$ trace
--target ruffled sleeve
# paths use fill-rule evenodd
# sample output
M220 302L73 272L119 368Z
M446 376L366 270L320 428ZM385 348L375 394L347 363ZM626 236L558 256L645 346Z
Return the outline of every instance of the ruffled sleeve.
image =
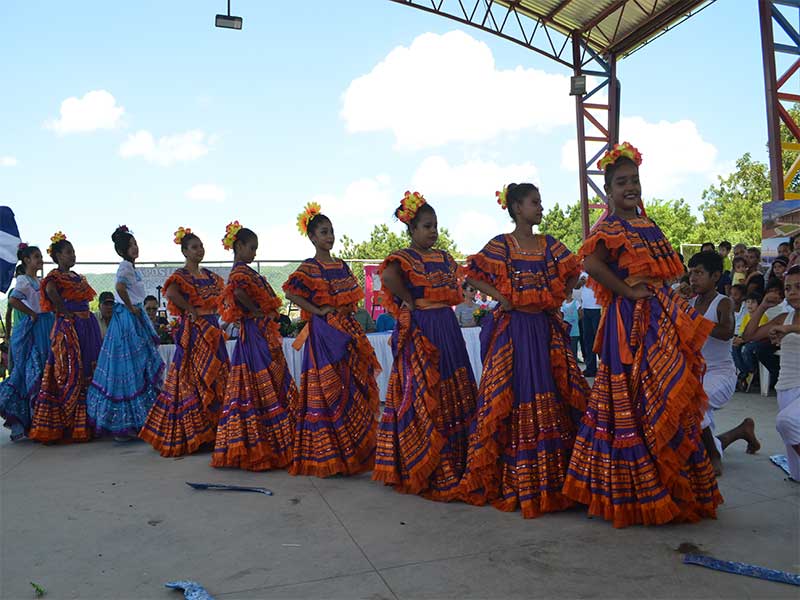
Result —
M511 290L511 284L508 271L509 255L509 248L504 235L499 235L488 242L480 252L468 257L465 273L468 278L486 283L494 287L504 296L509 297Z
M21 301L25 301L30 302L30 300L37 292L33 287L28 277L24 275L17 277L15 287L9 294L10 297L15 298Z
M447 252L438 250L424 255L407 249L395 251L389 255L379 267L378 274L382 276L385 269L392 265L396 265L402 274L405 283L415 300L424 299L431 302L445 304L452 306L462 303L463 298L459 290L457 276L458 266L454 260ZM394 303L387 306L390 312L395 312L400 305L399 299L395 298Z
M173 285L177 286L181 293L189 304L199 310L217 310L220 296L225 286L221 277L208 269L203 269L202 274L213 283L198 288L195 284L192 276L184 267L175 271L164 283L164 289L167 290ZM168 298L167 306L169 313L180 317L183 311Z
M560 241L547 234L546 241L548 249L547 256L554 263L548 266L555 271L555 277L551 278L550 285L550 290L555 303L561 305L567 297L571 291L566 289L566 284L569 279L578 277L581 272L581 266L579 258L574 254Z
M601 240L608 251L611 261L615 262L620 270L626 272L628 276L637 276L661 280L666 282L682 275L684 270L680 259L658 226L648 218L637 218L630 221L612 216L600 222L581 248L580 255L582 260L595 252ZM613 299L613 293L590 277L589 286L595 293L598 303L606 307Z
M235 267L231 272L220 302L220 315L224 321L231 323L240 319L246 315L245 311L236 300L234 293L236 289L242 289L264 314L276 311L281 307L282 303L266 280L250 267Z
M96 292L88 283L87 279L83 276L71 272L67 273L63 273L57 269L53 269L41 282L40 291L40 302L42 312L52 312L56 309L49 299L46 293L46 288L49 283L54 283L60 295L65 302L89 302L96 296Z
M299 265L297 270L291 274L282 287L285 293L297 296L316 304L315 298L319 294L324 293L323 288L327 287L326 283L323 278L319 267L316 263L309 261L305 261Z

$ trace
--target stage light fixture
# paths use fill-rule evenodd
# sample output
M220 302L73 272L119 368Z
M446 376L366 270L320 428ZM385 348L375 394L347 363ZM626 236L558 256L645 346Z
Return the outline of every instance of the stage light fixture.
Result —
M586 76L580 75L582 76L572 76L570 80L570 95L577 96L581 96L586 94Z
M232 16L230 13L230 0L227 3L228 10L226 15L217 14L215 20L216 27L233 29L237 30L241 30L243 25L243 18L236 16Z

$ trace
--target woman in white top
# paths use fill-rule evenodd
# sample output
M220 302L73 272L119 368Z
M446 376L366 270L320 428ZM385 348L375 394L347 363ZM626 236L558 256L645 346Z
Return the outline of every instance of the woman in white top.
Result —
M786 273L784 290L788 309L775 317L763 326L758 326L761 316L773 303L778 305L778 296L766 297L745 329L743 337L749 340L760 340L769 338L773 344L780 345L780 372L776 387L779 412L776 419L776 427L785 444L791 477L800 482L800 309L800 265L795 265Z
M5 426L11 429L11 440L16 441L23 438L31 426L31 408L40 388L44 363L50 350L49 334L54 322L53 313L42 313L40 307L40 281L36 274L41 271L43 264L42 254L38 247L21 244L16 255L20 262L16 270L16 286L9 294L9 305L23 315L12 331L10 348L13 367L9 377L0 384L0 415L5 419Z
M143 304L146 294L141 275L134 267L139 253L138 246L132 233L124 225L117 228L112 235L116 253L123 259L119 266L116 277L114 314L108 327L90 388L87 395L87 410L89 422L93 426L95 435L113 435L117 441L124 441L137 436L161 387L164 365L157 348L158 336L150 320L143 311Z

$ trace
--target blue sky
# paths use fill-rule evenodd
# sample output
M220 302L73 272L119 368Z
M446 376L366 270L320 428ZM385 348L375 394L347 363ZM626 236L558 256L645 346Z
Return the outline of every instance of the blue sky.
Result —
M224 0L187 0L122 2L5 0L0 6L0 21L9 24L0 38L5 93L0 96L0 166L0 203L13 207L24 240L42 245L59 228L73 240L80 260L115 260L109 234L123 222L136 232L144 260L181 258L170 238L178 224L191 227L205 238L208 259L226 258L219 242L226 223L235 218L260 233L262 258L297 259L312 251L293 226L294 218L306 202L317 199L333 218L337 232L362 240L375 223L385 222L406 189L419 189L438 210L440 224L451 229L464 252L473 251L509 224L494 202L494 191L510 180L532 179L540 184L546 206L577 198L577 177L569 148L574 136L574 102L568 95L568 71L539 55L469 27L384 0L276 2L233 0L232 12L245 18L242 32L213 28L214 15L225 10ZM623 105L622 137L641 147L646 157L642 173L645 197L683 197L696 207L702 190L746 151L766 161L766 124L756 1L720 0L705 11L619 64Z

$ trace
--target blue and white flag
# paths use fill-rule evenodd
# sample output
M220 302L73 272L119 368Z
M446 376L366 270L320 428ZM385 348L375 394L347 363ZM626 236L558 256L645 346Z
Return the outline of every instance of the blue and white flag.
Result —
M14 275L15 268L17 263L17 254L21 240L13 212L10 207L4 206L0 206L0 292L7 293Z

